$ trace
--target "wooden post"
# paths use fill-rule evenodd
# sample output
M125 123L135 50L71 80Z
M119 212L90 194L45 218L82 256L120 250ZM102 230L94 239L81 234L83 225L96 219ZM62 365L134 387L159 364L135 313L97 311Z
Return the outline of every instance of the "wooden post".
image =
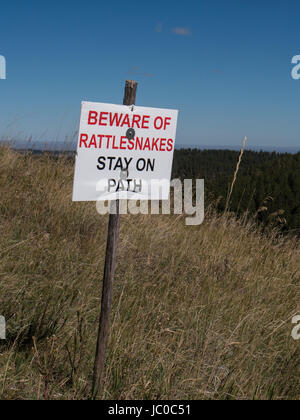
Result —
M111 204L111 210L115 204L116 214L110 214L109 217L108 231L106 253L103 280L101 306L98 335L95 359L92 390L92 395L93 399L101 397L104 372L105 354L110 321L112 298L112 294L115 270L120 221L120 215L119 200L116 200L116 202ZM136 81L127 80L125 86L123 105L134 105L136 97L137 83Z

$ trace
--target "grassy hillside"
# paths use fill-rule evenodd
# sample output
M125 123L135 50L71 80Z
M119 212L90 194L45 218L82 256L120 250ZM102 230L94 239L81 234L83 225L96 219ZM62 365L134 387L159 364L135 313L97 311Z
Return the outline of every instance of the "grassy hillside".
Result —
M108 399L271 399L300 399L300 342L291 338L291 317L300 312L300 246L296 239L279 239L263 236L251 222L236 221L233 215L218 216L210 209L202 226L185 226L183 216L122 216L110 338L108 348L104 397ZM89 398L96 339L108 218L97 214L95 203L72 203L73 162L62 157L22 155L5 148L0 148L0 314L7 318L7 342L0 341L0 399L62 399Z

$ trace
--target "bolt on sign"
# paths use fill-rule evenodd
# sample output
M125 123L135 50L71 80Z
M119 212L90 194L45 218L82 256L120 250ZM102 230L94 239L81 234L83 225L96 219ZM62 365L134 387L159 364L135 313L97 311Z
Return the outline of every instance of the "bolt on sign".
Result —
M176 133L178 111L176 110L142 107L133 105L119 105L102 103L82 102L73 190L73 201L88 201L124 199L145 200L165 200L169 197L171 173Z

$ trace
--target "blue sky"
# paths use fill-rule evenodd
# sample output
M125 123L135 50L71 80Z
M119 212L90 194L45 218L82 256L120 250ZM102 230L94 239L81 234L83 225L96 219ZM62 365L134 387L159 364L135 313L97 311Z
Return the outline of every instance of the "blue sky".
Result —
M8 135L21 138L31 135L36 139L51 142L77 131L81 100L115 103L122 103L125 78L134 79L139 81L137 105L179 109L177 142L182 144L239 145L247 134L249 145L268 146L300 146L300 80L291 79L292 57L300 53L299 30L300 3L296 1L257 1L161 1L55 1L13 1L1 3L0 28L0 55L5 56L7 64L7 80L0 80L0 138Z

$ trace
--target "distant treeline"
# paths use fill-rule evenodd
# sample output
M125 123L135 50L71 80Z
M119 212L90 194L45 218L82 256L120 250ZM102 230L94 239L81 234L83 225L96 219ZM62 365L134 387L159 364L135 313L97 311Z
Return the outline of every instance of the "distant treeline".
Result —
M294 154L284 154L264 152L245 151L244 153L231 198L229 209L240 215L246 211L255 216L259 222L263 222L266 225L279 225L283 231L291 230L300 233L300 153ZM173 178L205 178L206 203L213 201L217 203L217 208L221 211L225 209L227 196L231 185L238 158L240 152L228 150L213 150L182 149L175 150L173 168Z

